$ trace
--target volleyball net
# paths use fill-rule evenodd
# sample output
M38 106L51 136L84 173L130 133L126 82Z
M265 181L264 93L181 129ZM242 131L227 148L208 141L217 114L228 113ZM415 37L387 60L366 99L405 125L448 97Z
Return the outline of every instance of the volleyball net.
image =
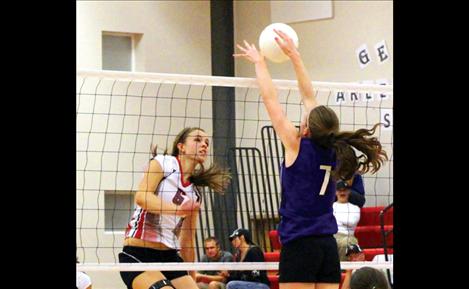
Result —
M254 241L266 252L276 251L269 237L269 233L275 230L279 221L280 190L279 169L283 156L283 148L272 127L267 113L262 102L256 79L246 78L106 71L77 71L76 113L77 121L76 214L77 256L81 262L76 268L89 271L114 270L140 271L142 264L118 264L118 254L122 249L124 231L134 211L134 195L137 190L145 166L151 158L150 145L157 145L159 153L170 149L176 135L185 127L201 127L211 139L210 153L206 163L217 162L230 168L233 179L223 196L208 189L203 190L203 204L200 211L196 235L196 257L198 261L204 253L204 239L212 235L219 239L224 250L231 251L228 235L238 227L250 229ZM320 82L312 81L319 104L330 106L338 114L342 131L370 128L376 123L382 122L376 133L390 159L377 173L363 175L366 195L366 207L387 206L393 203L393 86L389 85L354 83ZM299 126L303 110L296 80L274 80L279 99L287 116L295 125ZM216 265L219 270L237 268L244 270L253 264L231 264L186 263L177 265L180 270L193 269L210 270ZM273 270L278 269L278 262L253 263L258 269ZM357 268L370 262L342 262L342 268ZM174 270L175 264L146 264L160 269ZM390 262L375 265L385 268L393 267Z

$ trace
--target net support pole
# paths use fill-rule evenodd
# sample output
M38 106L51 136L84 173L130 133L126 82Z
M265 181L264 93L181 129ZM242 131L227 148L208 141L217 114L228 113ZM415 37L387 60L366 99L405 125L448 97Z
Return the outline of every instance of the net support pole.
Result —
M214 1L210 1L211 27L211 49L212 75L217 76L234 76L234 60L232 55L234 50L233 1ZM213 86L212 91L213 136L213 147L214 159L217 163L227 166L234 172L234 166L230 158L227 158L230 148L235 146L236 133L235 128L235 91L233 87L219 87ZM216 237L221 241L223 249L229 249L230 245L227 237L231 231L236 228L236 197L234 194L238 191L232 184L224 195L215 194L213 207L218 209L213 211L213 216L215 232Z

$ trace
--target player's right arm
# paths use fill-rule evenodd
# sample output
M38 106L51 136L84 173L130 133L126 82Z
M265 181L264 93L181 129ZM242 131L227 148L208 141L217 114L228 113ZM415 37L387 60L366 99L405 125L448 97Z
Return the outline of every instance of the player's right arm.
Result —
M275 29L273 30L283 41L277 38L275 39L277 43L282 50L290 59L293 65L298 82L298 86L302 97L302 101L305 107L307 113L313 109L318 105L316 98L314 94L312 83L310 79L309 75L303 62L301 56L299 52L294 44L293 40L286 34L279 30Z
M163 170L161 166L158 161L153 159L144 173L143 179L141 181L137 192L135 196L135 201L137 205L153 214L161 214L159 213L172 214L170 213L176 214L178 206L172 203L164 202L161 198L161 194L157 195L156 196L155 192L159 184L162 180L164 176Z
M299 150L300 138L297 129L286 116L279 101L276 89L274 85L263 55L259 53L255 45L244 41L245 47L238 45L236 46L244 53L234 54L235 57L244 57L255 65L256 78L259 85L260 93L273 127L285 148L286 152L286 159L292 158L295 159Z

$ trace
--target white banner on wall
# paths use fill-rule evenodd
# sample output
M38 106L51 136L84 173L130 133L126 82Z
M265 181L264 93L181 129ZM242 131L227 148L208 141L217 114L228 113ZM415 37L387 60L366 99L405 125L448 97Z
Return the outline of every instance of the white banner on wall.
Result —
M356 102L362 103L366 102L381 101L389 99L390 95L382 93L366 92L344 91L338 90L334 92L334 101L336 105L345 104L352 104ZM387 85L392 83L383 77L383 79L371 80L367 80L357 81L357 83L366 84L372 84Z
M386 79L378 79L374 82L377 84L384 85L390 84L388 80ZM385 100L389 98L389 95L382 93L376 96L378 99Z
M391 109L381 109L381 114L380 121L383 125L381 126L381 130L388 131L393 129L393 110Z
M357 48L356 51L357 59L359 63L361 69L364 69L371 61L370 55L369 54L368 49L366 44L363 44Z
M388 52L385 40L383 40L375 44L375 50L379 64L382 64L388 61L390 57Z
M362 96L362 100L365 102L369 102L374 100L374 94L369 92L366 92L361 94ZM360 82L363 84L374 84L376 83L372 80L364 80Z

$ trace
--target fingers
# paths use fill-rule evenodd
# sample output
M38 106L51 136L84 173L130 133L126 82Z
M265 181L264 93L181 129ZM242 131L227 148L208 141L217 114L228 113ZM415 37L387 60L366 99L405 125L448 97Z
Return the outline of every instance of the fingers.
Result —
M293 43L292 37L291 39L286 33L285 33L280 30L274 29L273 29L276 34L280 36L280 38L281 38L285 41L289 43ZM279 43L278 40L277 43Z
M239 53L233 54L233 57L237 58L238 57L243 57L247 55L246 53L246 49L241 46L242 45L237 44L238 49L242 51L243 52L245 53Z
M275 33L281 37L282 39L286 39L285 40L290 38L289 36L280 30L274 29L273 29Z
M241 45L237 44L238 49L239 49L244 52L248 51L243 47Z
M256 46L254 44L250 44L245 40L244 39L244 43L246 47L246 48L254 50L257 50Z
M277 37L274 38L274 39L279 46L281 47L285 44L281 41L279 41L281 40Z

